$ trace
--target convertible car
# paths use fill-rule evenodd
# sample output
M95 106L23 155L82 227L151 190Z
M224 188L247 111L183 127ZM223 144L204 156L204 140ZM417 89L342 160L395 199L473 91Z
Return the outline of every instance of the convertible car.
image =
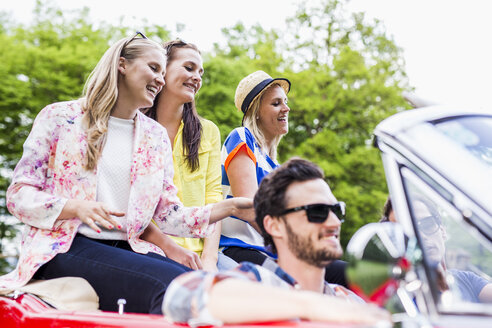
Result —
M392 312L395 325L406 327L492 327L492 288L490 283L492 274L492 114L484 110L466 110L459 108L432 106L398 113L380 123L374 131L374 144L381 152L396 223L371 223L361 228L352 238L347 248L350 263L347 274L353 289L365 298L386 307ZM75 311L55 309L44 301L29 293L16 292L8 296L0 297L0 327L178 327L161 316L125 313L123 302L119 312ZM352 327L348 325L299 321L242 324L234 327L272 326L279 327Z
M361 228L352 238L346 250L352 258L348 275L354 285L367 294L372 295L394 313L393 320L409 327L492 327L492 112L480 109L476 110L438 106L431 106L403 112L386 119L377 126L374 133L374 143L380 149L396 223L372 223Z

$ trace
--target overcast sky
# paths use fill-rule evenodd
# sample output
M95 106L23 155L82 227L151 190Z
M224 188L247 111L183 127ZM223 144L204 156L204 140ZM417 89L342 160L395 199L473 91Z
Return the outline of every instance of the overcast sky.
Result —
M353 0L348 5L349 10L366 12L368 16L380 19L386 27L388 33L404 51L407 74L418 95L431 101L439 103L478 106L485 106L491 103L488 96L491 88L492 64L492 49L490 34L492 30L492 21L490 17L492 2L484 0ZM211 49L213 43L221 39L221 28L231 26L240 20L248 27L257 22L267 29L272 28L281 29L285 27L285 18L292 16L297 8L295 0L247 0L243 1L229 0L139 0L135 1L71 0L52 0L62 9L89 7L95 21L104 20L110 23L118 23L121 16L125 16L125 25L131 25L145 18L151 23L164 25L173 30L177 23L183 23L187 28L180 33L180 37L195 43L205 51ZM32 16L35 0L3 0L0 9L11 13L14 19L26 23Z

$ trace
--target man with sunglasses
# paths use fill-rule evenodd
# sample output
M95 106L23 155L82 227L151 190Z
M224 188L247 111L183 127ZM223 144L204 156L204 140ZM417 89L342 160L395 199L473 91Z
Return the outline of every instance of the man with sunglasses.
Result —
M417 228L419 231L426 257L430 264L436 265L438 277L436 281L441 292L450 289L445 278L447 271L451 274L454 279L455 285L459 291L461 300L476 303L488 303L492 302L492 284L485 279L470 271L454 269L448 269L445 260L445 242L447 239L446 230L442 222L441 216L433 204L425 198L417 197L412 201L412 209L416 218Z
M257 223L261 230L267 247L278 256L277 262L268 258L262 266L243 261L234 271L215 273L195 271L180 276L173 281L167 290L163 306L164 314L174 321L187 323L191 325L204 324L238 323L260 321L283 320L298 318L319 321L365 323L373 324L381 320L390 320L387 312L375 306L366 304L351 291L340 285L326 283L324 279L325 267L332 261L339 258L343 253L339 240L340 229L345 211L345 203L337 201L324 179L323 173L319 167L306 160L295 158L283 164L263 179L255 196L254 200Z

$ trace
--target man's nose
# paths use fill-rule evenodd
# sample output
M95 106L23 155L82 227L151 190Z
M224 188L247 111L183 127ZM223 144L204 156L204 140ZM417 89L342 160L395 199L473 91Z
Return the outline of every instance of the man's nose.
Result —
M342 220L332 211L330 211L328 215L327 221L326 219L324 222L324 224L328 226L333 226L340 227L342 223Z

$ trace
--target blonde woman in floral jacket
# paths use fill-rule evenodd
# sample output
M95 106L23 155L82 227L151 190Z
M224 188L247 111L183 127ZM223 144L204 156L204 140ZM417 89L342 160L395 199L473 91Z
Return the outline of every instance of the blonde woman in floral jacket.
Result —
M147 39L141 32L133 37L122 39L106 51L86 83L83 99L52 104L40 111L24 146L23 155L15 169L11 184L7 192L7 205L10 212L25 224L19 261L14 271L0 278L0 289L14 289L24 285L31 279L48 279L66 276L84 277L94 288L99 296L101 310L116 311L119 297L127 300L127 312L160 313L163 296L171 280L189 269L165 257L159 247L138 238L153 218L163 232L177 236L205 237L213 230L213 223L234 213L244 212L253 218L250 199L243 198L235 202L222 202L201 207L185 208L178 199L173 181L173 166L170 142L166 131L160 124L140 113L139 108L150 107L164 84L166 61L164 49L157 43Z

